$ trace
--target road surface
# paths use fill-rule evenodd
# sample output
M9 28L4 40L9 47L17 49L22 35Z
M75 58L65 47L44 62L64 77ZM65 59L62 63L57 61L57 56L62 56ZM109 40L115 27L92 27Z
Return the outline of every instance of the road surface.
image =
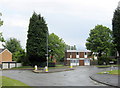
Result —
M29 85L30 86L107 86L102 84L101 84L94 81L89 78L90 75L95 73L96 72L106 70L104 69L98 69L97 67L91 66L80 66L76 68L75 69L75 70L61 72L49 73L34 73L30 70L4 70L2 71L2 75L5 76L18 80Z

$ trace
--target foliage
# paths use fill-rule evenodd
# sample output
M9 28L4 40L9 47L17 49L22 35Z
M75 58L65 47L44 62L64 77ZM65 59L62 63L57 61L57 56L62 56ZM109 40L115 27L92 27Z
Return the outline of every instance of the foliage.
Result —
M41 63L46 62L46 58L45 55L47 52L47 43L48 29L47 25L44 19L40 14L38 15L34 12L31 18L30 19L29 28L27 38L28 36L26 47L27 53L27 57L30 62L30 63L32 66L36 65L40 65Z
M112 21L112 25L113 33L114 41L116 45L116 47L120 55L120 7L116 9L114 13L114 15Z
M72 46L68 45L66 45L66 50L76 50L76 45Z
M0 40L1 42L5 42L4 38L3 37L1 32L0 35ZM0 26L4 25L3 24L3 20L2 22L0 17ZM2 16L1 12L0 15L1 16Z
M63 40L53 33L49 35L49 49L51 50L50 54L56 59L58 60L56 61L60 61L64 56L64 53L66 46L65 42Z
M9 39L5 42L5 46L4 47L8 49L13 55L13 60L18 62L22 62L22 59L26 58L25 57L25 52L22 48L20 44L20 41L15 38L11 38Z
M10 39L6 40L5 44L5 48L6 48L12 53L16 53L14 52L20 51L18 50L22 48L20 44L20 41L15 38L8 38Z
M19 50L13 53L13 60L21 63L25 63L24 58L25 60L25 51L23 49L19 49Z
M110 60L112 60L110 58L104 55L103 55L100 57L99 58L98 64L101 65L103 65L105 63L107 65L108 65Z
M88 37L86 45L87 49L92 51L93 52L97 52L99 57L98 60L98 64L99 62L100 57L101 59L102 54L105 54L107 57L110 50L110 47L114 46L112 36L112 31L108 28L102 25L98 25L96 26L95 27L95 28L91 30L89 36L91 37ZM101 64L101 61L100 62Z
M0 17L0 26L3 25L3 22ZM1 16L2 16L1 12L0 15Z
M4 38L3 37L2 33L0 33L0 40L1 42L5 42Z

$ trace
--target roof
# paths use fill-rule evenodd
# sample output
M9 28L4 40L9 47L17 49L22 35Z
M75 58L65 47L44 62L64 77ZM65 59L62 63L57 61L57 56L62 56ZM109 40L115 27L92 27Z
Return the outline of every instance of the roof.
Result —
M6 50L11 54L12 54L8 49L0 49L0 54L4 52Z
M90 52L92 51L86 50L66 50L66 52Z

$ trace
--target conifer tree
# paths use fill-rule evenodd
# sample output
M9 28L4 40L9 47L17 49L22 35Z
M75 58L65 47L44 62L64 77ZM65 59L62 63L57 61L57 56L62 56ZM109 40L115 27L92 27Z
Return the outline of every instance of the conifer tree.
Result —
M39 14L39 15L34 12L31 18L30 19L29 28L27 38L28 36L26 47L27 53L27 57L29 61L32 66L37 65L39 65L45 62L46 60L45 54L47 53L47 43L48 29L47 25L43 17Z
M115 10L112 22L112 26L113 32L114 41L116 45L117 50L120 56L120 7L119 7Z

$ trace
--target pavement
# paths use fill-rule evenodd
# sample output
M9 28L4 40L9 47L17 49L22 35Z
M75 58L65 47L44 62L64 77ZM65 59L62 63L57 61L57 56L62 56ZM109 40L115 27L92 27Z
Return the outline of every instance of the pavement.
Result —
M119 79L120 79L120 75L116 75L106 74L93 74L89 76L91 79L98 82L109 86L116 87L120 88Z

